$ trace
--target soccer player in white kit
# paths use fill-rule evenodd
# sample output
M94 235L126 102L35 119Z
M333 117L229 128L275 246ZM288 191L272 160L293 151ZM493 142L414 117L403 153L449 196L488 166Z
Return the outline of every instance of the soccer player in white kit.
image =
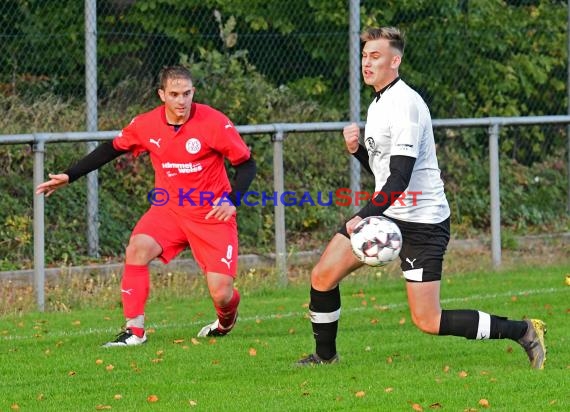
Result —
M365 83L374 88L376 95L368 110L364 138L361 139L359 126L354 123L345 127L343 133L347 149L375 178L375 197L343 225L330 241L311 274L310 315L316 346L315 352L299 360L297 365L331 364L339 361L336 345L336 340L341 309L339 284L342 279L363 265L352 253L349 237L357 223L365 217L383 215L394 221L401 230L403 241L400 257L412 320L421 331L431 334L460 336L472 340L508 338L518 342L526 352L532 368L543 369L546 356L544 340L545 324L540 319L512 320L473 309L445 310L440 307L440 288L443 260L450 237L450 212L438 166L433 131L429 109L421 97L399 77L399 67L403 58L405 41L400 31L394 27L369 28L362 33L362 72Z

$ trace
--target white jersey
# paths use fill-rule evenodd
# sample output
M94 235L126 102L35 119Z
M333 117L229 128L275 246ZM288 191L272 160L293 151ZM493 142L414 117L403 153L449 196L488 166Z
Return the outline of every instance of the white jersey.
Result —
M445 194L437 159L432 124L429 109L419 94L400 79L385 91L378 100L374 99L368 110L364 141L369 157L369 165L375 176L375 192L381 191L390 173L389 165L391 155L400 155L412 157L416 159L409 185L405 192L405 197L399 199L383 213L387 216L404 221L433 224L441 222L450 216L450 210ZM392 194L385 194L388 200Z

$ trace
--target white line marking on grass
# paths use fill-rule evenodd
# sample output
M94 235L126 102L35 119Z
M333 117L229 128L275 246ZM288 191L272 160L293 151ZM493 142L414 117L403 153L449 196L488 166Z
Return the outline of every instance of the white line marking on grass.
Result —
M561 292L567 290L564 288L548 288L519 291L511 291L499 293L480 295L481 294L467 296L456 298L447 298L441 300L441 304L469 301L480 301L513 296L522 296L548 294ZM73 331L61 331L51 332L41 336L42 338L57 339L69 337L74 337L90 335L109 334L117 333L117 328L108 328L91 328ZM291 312L251 317L240 317L239 322L253 322L259 320L274 320L278 319L304 316L308 311ZM147 325L148 328L161 329L182 329L203 326L205 320L183 323L152 324ZM38 332L30 335L16 335L0 336L0 341L11 341L33 339L38 339ZM395 309L407 307L407 302L398 302L400 303L377 304L376 307L390 309ZM375 307L354 307L356 308L343 309L343 312L357 312L365 310L376 310ZM184 331L185 334L190 331Z

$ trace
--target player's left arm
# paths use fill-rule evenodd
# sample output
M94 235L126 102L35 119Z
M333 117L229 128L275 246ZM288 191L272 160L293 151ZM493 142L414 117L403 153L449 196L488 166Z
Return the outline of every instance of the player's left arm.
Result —
M234 205L239 206L242 198L249 188L256 174L257 169L255 161L252 155L250 155L249 159L239 164L232 166L235 170L232 185L232 190L228 196Z
M227 196L231 202L221 201L222 199L215 200L212 210L206 215L206 219L212 217L226 221L236 213L236 206L239 206L242 198L249 188L256 174L256 164L249 149L229 119L223 116L222 127L217 137L213 142L217 143L216 147L230 162L235 170L231 186L231 191Z
M251 154L250 157L245 161L236 165L233 165L235 172L232 184L232 190L227 196L231 202L222 201L222 198L215 200L212 210L206 215L206 219L214 217L220 220L227 221L236 211L236 206L239 206L242 198L249 188L256 174L256 164Z

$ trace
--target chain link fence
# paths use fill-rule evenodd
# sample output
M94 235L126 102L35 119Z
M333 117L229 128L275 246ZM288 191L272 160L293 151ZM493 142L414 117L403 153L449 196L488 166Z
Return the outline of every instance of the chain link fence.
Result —
M394 25L405 31L408 42L400 75L426 99L434 118L456 118L566 114L568 110L567 2L546 0L497 0L379 1L316 0L266 1L244 0L3 0L0 4L0 134L120 129L136 114L157 105L155 78L161 66L182 63L192 68L197 89L196 99L224 111L238 125L284 122L320 122L364 119L371 95L359 79L357 101L351 100L351 69L360 60L350 53L350 33L371 25ZM500 136L503 198L512 198L503 223L522 232L528 226L540 226L544 232L569 230L565 212L568 183L568 140L565 126L505 127ZM462 236L484 229L488 200L487 152L487 129L437 129L441 165L453 209L455 230ZM320 164L330 153L320 157L312 147L323 148L338 134L291 135L284 146L289 163L286 177L289 188L318 181L306 169L346 176L349 161ZM31 201L18 185L18 180L32 175L25 167L30 152L26 149L0 146L3 156L2 191L13 194L13 211L23 201ZM299 231L292 235L295 241L332 222L318 211L301 211L304 220L288 222ZM47 171L57 171L94 146L58 150L51 144L48 153ZM267 136L246 138L261 161L260 177L271 177L270 156L265 154L270 143ZM103 239L115 231L112 220L122 218L105 206L100 217L101 249L106 253L116 248ZM257 222L245 231L253 250L255 235L271 224L271 211L256 213ZM112 170L145 171L138 162L118 162ZM4 230L3 237L15 237L24 223L12 222L13 231ZM322 179L317 184L352 186L351 182ZM94 254L78 242L76 253ZM99 188L104 199L115 188ZM358 12L356 26L350 21L351 10ZM0 213L0 222L6 224L9 215ZM479 182L468 189L464 188L465 182ZM334 142L342 156L342 142ZM550 192L537 190L541 182ZM532 208L535 202L542 202L542 209ZM83 230L83 223L72 230Z

